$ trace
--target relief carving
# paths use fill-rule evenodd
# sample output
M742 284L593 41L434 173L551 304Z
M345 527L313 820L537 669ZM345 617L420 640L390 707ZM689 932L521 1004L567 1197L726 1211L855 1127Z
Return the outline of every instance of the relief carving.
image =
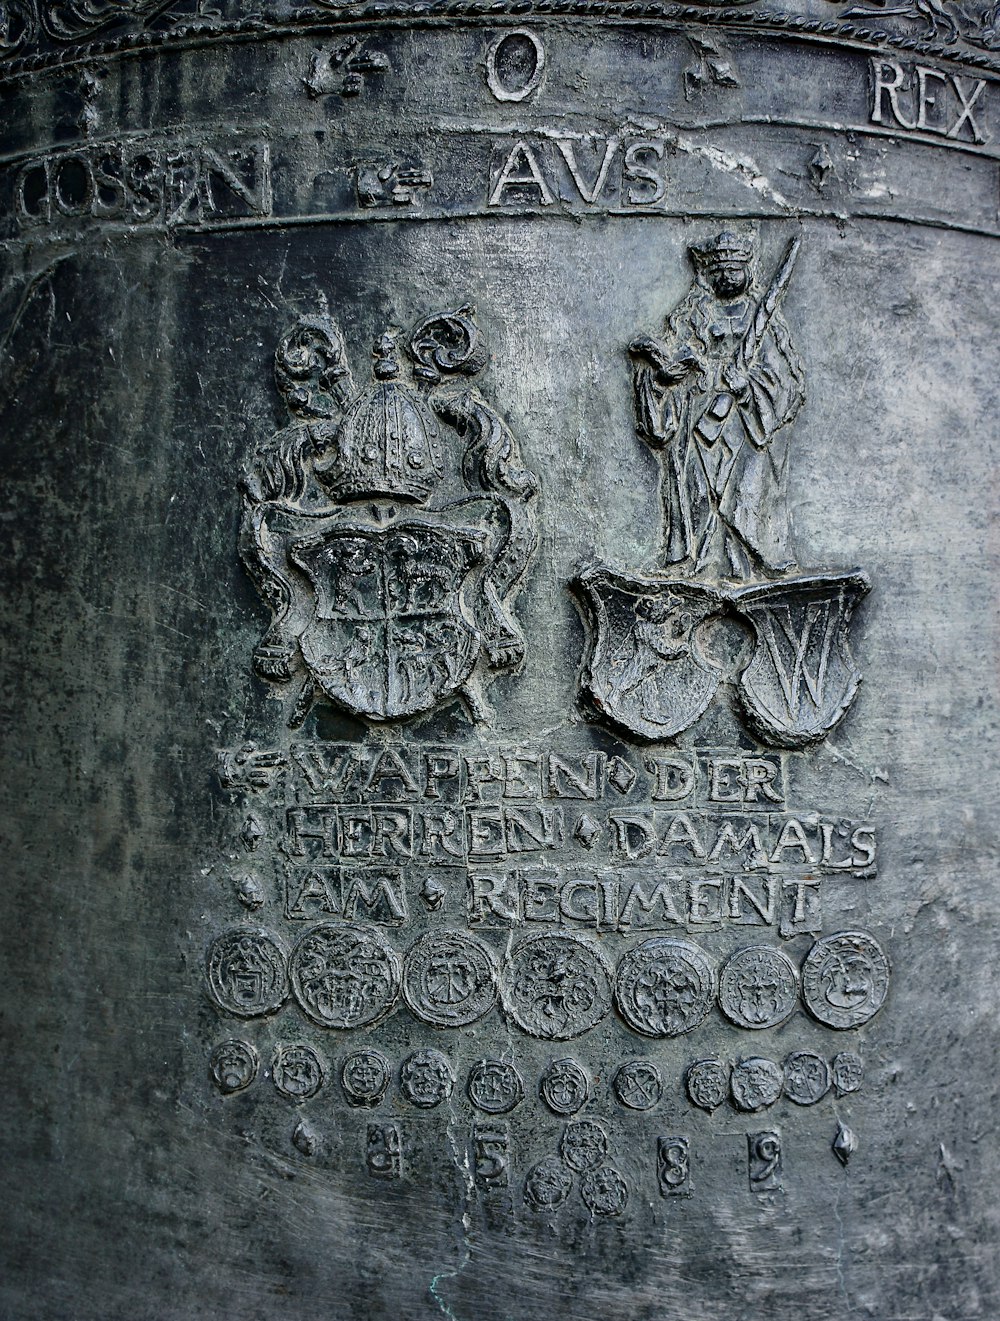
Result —
M243 516L239 547L244 564L272 613L272 623L253 656L257 674L272 684L301 684L289 723L300 726L316 697L376 722L412 717L460 695L474 719L482 710L482 687L490 674L517 668L524 654L524 636L512 609L535 548L535 476L523 465L515 435L481 395L464 382L481 371L488 355L471 307L428 317L411 330L400 353L398 330L386 331L374 344L371 384L359 389L354 384L342 334L329 315L304 316L283 335L276 353L275 378L292 420L286 428L257 448L243 478Z
M696 275L690 292L668 318L662 338L640 337L630 344L638 436L660 457L663 515L662 572L642 578L598 564L576 579L592 623L593 636L582 682L597 710L618 725L648 740L669 739L694 724L710 705L724 676L721 666L701 646L701 626L711 619L736 619L753 638L753 651L735 678L741 712L752 732L776 746L801 747L824 738L852 704L861 676L850 652L848 630L854 609L871 585L861 570L802 572L792 547L786 499L791 429L804 400L804 371L779 305L791 280L800 240L792 239L770 284L761 291L752 239L727 231L690 249Z

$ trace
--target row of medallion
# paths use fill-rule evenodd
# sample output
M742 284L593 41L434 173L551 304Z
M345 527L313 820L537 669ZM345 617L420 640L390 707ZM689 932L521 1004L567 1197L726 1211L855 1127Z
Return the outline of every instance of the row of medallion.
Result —
M686 1070L685 1085L690 1102L711 1112L728 1099L737 1110L753 1112L774 1104L782 1096L799 1105L814 1105L833 1089L838 1096L859 1090L863 1075L862 1059L853 1052L841 1052L829 1062L815 1051L802 1050L789 1053L782 1065L764 1058L742 1059L730 1067L717 1058L694 1061ZM398 1068L398 1089L404 1100L419 1108L430 1109L451 1098L458 1078L448 1057L430 1047L409 1053ZM278 1093L290 1101L304 1101L321 1092L329 1072L317 1051L302 1043L281 1043L274 1049L269 1074ZM487 1057L472 1066L466 1080L466 1093L474 1108L495 1115L509 1113L525 1099L523 1076L511 1062ZM346 1101L353 1106L376 1106L384 1100L393 1077L392 1065L380 1051L368 1047L346 1055L340 1069L340 1085ZM539 1077L538 1094L552 1112L565 1116L577 1113L592 1096L591 1080L581 1064L569 1058L553 1061ZM662 1098L664 1083L659 1067L645 1059L626 1061L614 1073L610 1087L617 1102L626 1109L644 1111L654 1108ZM260 1066L257 1050L245 1040L220 1042L211 1055L210 1078L225 1095L244 1090L257 1079Z
M219 1007L248 1018L277 1011L292 993L307 1017L326 1028L347 1029L373 1026L394 1010L400 994L417 1019L436 1027L464 1027L481 1018L499 1001L506 1016L524 1032L546 1040L568 1040L593 1029L615 1006L628 1027L648 1037L675 1037L700 1025L716 1002L730 1022L750 1030L776 1027L791 1017L801 999L811 1016L828 1027L847 1030L864 1024L883 1006L888 990L889 962L879 944L867 932L843 931L816 940L798 969L784 951L768 945L746 945L731 955L717 973L705 951L688 940L652 938L626 952L613 970L596 942L564 933L526 936L500 960L482 940L462 930L436 930L417 939L402 960L379 930L346 924L317 926L303 934L288 956L277 938L266 931L239 927L221 934L208 949L207 983Z

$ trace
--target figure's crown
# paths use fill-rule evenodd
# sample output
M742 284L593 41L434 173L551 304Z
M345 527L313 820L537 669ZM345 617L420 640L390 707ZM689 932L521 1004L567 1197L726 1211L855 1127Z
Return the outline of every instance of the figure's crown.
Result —
M690 250L695 261L698 265L705 267L728 261L748 262L752 259L754 248L752 239L749 235L735 233L727 230L704 242L692 245Z
M417 395L398 381L399 366L394 333L388 331L374 343L373 384L348 404L335 437L330 457L322 466L321 480L334 498L344 501L381 497L418 502L426 500L442 478L443 470L438 429L433 414Z

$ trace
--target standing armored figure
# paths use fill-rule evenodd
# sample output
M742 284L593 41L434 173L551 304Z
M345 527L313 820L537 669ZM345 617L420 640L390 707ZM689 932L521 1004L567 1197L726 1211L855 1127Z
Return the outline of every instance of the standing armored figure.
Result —
M635 362L634 384L639 434L651 447L662 452L666 561L691 573L729 576L739 581L779 575L794 566L784 489L788 456L788 427L804 401L803 369L777 305L789 279L798 244L792 246L772 284L762 297L754 291L753 248L750 239L727 231L689 249L697 275L692 289L667 319L664 339L639 338L629 347Z

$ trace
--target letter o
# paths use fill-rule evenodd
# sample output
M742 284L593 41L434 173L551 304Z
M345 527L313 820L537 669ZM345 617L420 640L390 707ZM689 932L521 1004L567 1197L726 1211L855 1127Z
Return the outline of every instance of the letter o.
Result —
M94 195L94 182L90 160L85 156L74 153L61 157L55 165L53 172L53 195L57 208L63 215L71 217L85 215L90 208Z
M539 87L545 65L545 53L541 40L529 29L519 28L499 35L491 44L486 57L486 79L489 90L497 100L507 102L519 102L526 99ZM520 85L508 86L502 81L498 61L502 66L504 49L510 56L516 48L525 44L530 46L532 54L531 72Z

